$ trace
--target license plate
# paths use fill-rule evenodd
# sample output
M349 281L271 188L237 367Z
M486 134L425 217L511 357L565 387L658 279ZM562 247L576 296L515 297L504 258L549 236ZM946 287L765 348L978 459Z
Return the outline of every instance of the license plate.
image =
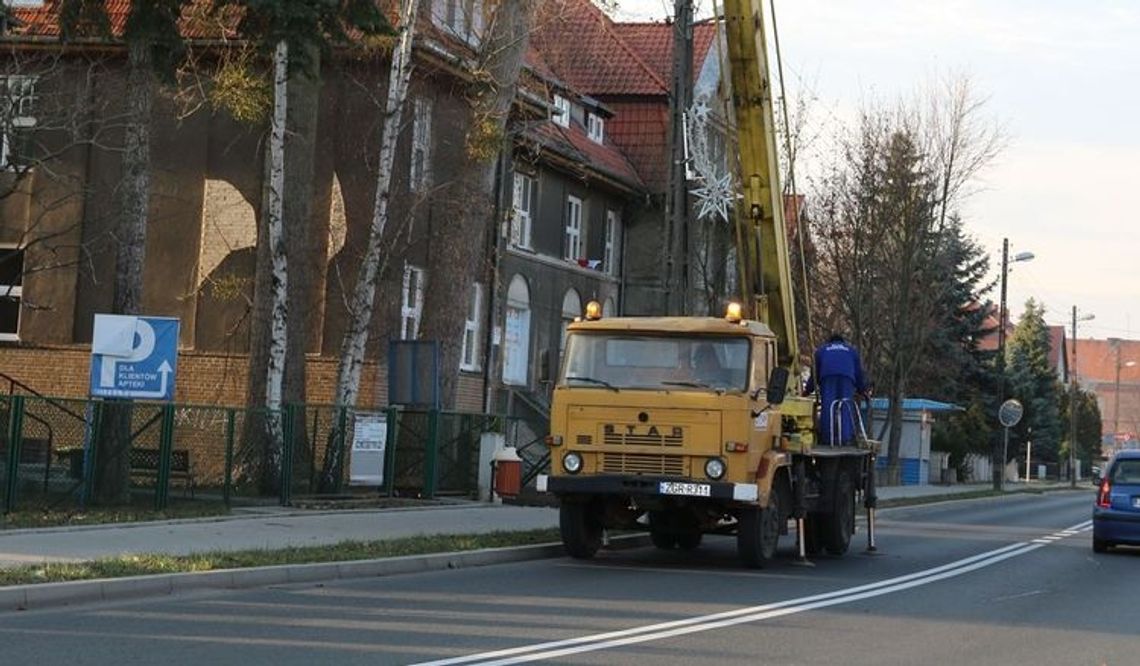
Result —
M680 482L659 482L659 493L665 495L677 495L688 496L709 497L711 494L711 486L708 484L704 484Z

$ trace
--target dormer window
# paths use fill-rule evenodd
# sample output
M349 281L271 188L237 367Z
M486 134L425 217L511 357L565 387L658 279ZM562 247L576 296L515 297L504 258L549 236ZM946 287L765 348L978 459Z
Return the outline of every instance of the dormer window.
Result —
M587 113L587 134L590 139L599 144L604 143L604 119L593 113Z
M571 110L570 101L562 96L555 94L553 97L553 107L552 120L557 124L563 127L570 127Z

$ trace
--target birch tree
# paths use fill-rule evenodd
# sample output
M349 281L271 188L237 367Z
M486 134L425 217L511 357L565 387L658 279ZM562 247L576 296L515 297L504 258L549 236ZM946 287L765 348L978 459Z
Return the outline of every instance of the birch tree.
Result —
M334 402L338 410L352 410L357 402L364 355L374 308L377 283L380 274L384 233L388 221L391 183L396 144L399 135L413 67L413 44L420 0L400 0L397 44L392 52L377 169L377 180L368 237L363 260L356 279L348 310L349 322L341 343ZM345 432L330 444L322 470L321 489L338 487L343 467Z
M274 106L267 149L262 231L259 235L258 266L254 302L254 325L251 330L250 377L247 402L251 407L264 407L264 431L259 425L260 419L247 419L245 437L247 442L261 442L264 464L259 468L262 492L278 491L284 442L284 405L305 403L305 353L309 330L312 288L311 271L307 270L315 235L312 224L313 168L319 102L322 60L332 45L349 43L348 29L358 31L366 38L389 33L391 28L373 0L218 0L218 10L234 5L244 10L238 33L273 55Z

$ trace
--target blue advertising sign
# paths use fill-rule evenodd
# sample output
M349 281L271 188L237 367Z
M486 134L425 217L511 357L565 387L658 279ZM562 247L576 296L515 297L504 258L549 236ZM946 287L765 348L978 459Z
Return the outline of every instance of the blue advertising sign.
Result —
M173 318L96 314L95 318L90 379L90 394L95 397L164 400L173 400L179 333L179 319Z

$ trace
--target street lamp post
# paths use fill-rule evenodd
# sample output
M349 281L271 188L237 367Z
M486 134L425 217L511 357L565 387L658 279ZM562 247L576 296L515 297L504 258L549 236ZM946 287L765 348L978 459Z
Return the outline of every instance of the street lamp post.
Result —
M1109 339L1115 348L1116 354L1116 365L1114 395L1114 406L1113 413L1114 417L1113 438L1113 447L1115 451L1117 440L1117 436L1119 432L1120 376L1122 367L1132 367L1136 365L1136 361L1130 360L1122 363L1121 352L1121 340L1117 338Z
M1077 402L1078 398L1077 357L1077 321L1090 321L1094 319L1095 315L1088 313L1078 318L1076 305L1072 309L1072 368L1070 373L1071 383L1070 416L1071 431L1069 449L1069 472L1072 489L1076 487L1076 451L1078 433L1077 422L1078 407Z
M1007 293L1007 277L1009 270L1009 263L1032 260L1035 255L1031 252L1019 252L1011 258L1009 254L1009 241L1006 237L1003 241L1000 283L1000 298L999 313L998 346L999 404L1003 403L1006 395L1005 360L1005 331L1007 319L1006 305ZM993 476L993 489L999 491L1003 489L1005 458L1006 453L999 442L995 440L992 457L994 463Z

